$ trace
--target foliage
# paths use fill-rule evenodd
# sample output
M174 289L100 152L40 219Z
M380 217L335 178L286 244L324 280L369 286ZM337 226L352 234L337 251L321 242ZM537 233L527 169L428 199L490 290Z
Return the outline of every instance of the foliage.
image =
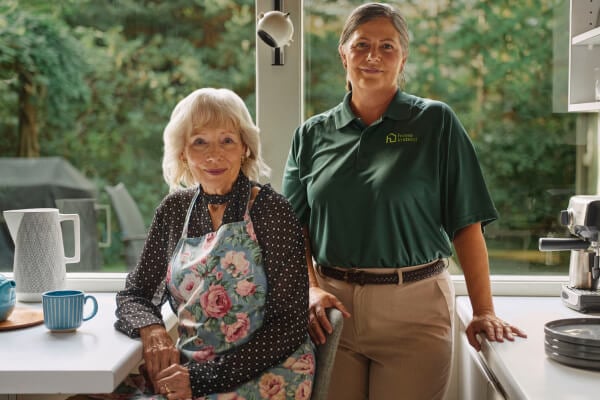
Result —
M481 161L495 200L501 214L500 227L514 229L530 229L541 236L549 231L556 230L558 211L563 208L574 191L576 158L574 147L566 144L573 141L575 115L552 114L552 45L539 45L553 35L553 8L556 2L539 0L513 0L496 3L480 2L461 4L454 1L447 11L448 16L470 15L474 17L455 21L452 30L441 31L437 41L450 57L437 67L445 74L440 80L449 83L445 92L434 90L454 105L464 120L482 157ZM452 74L453 66L465 64ZM551 193L563 193L560 197Z
M175 104L192 90L206 85L233 88L246 102L250 110L254 110L254 43L249 39L255 35L253 1L137 1L88 0L64 2L59 6L51 7L52 15L45 2L10 0L23 18L38 20L46 17L48 27L69 30L69 43L75 42L83 59L92 67L89 71L78 64L77 74L85 74L85 81L76 84L63 81L56 72L47 79L63 88L76 87L89 93L89 105L74 97L64 96L58 104L77 113L49 112L45 119L47 127L41 141L42 155L62 155L86 175L94 180L99 188L122 181L126 184L149 224L155 207L168 190L161 177L162 131ZM9 106L0 110L4 124L0 126L0 155L14 155L17 104L15 86L0 86L0 104ZM39 57L47 55L48 50L36 48L29 42L47 40L45 32L21 29L21 46ZM12 73L13 66L5 63L0 66L1 76ZM11 47L6 35L0 36L0 50ZM14 17L3 24L5 29L17 30ZM108 263L114 260L114 254L108 254ZM101 201L108 202L106 194L102 193Z
M33 73L47 97L40 97L41 155L62 155L101 187L121 181L126 184L149 225L154 209L167 190L161 175L162 131L177 100L201 86L229 87L241 95L253 113L255 108L255 18L253 0L66 0L50 3L43 0L3 0L0 10L0 155L11 156L16 152L18 121L18 70ZM406 70L408 92L445 101L456 111L475 143L493 197L502 216L496 225L507 229L535 228L540 234L554 229L555 216L573 190L576 163L571 134L574 124L574 115L552 114L551 97L552 46L546 44L553 33L552 11L558 0L450 1L392 0L406 16L411 36L411 48ZM344 73L337 51L337 41L344 18L361 0L306 0L306 111L307 117L337 104L344 94ZM104 254L108 263L114 262L116 254ZM104 192L100 201L109 202Z
M15 99L21 93L20 102L26 101L23 97L23 93L28 93L40 119L29 121L43 129L43 137L47 138L50 132L71 129L77 115L88 101L89 95L84 79L87 67L82 56L82 50L79 44L69 33L67 26L58 19L48 15L30 13L22 10L15 1L8 1L0 6L0 75L3 93L10 92L13 96L8 96L9 104L3 95L0 104L7 104L9 110L17 110ZM18 130L14 129L0 143L2 150L16 155L15 145L19 143L15 138ZM11 119L16 128L17 123L14 112Z

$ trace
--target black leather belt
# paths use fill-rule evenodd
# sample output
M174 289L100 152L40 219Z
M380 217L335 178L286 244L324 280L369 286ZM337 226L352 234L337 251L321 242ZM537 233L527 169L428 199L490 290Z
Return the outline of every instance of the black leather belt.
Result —
M318 267L321 273L326 276L337 280L341 280L350 283L356 283L361 285L370 284L399 284L399 278L398 273L369 273L364 270L352 269L338 269L319 265ZM402 282L414 282L434 276L442 272L446 267L444 260L440 260L416 270L406 271L402 271Z

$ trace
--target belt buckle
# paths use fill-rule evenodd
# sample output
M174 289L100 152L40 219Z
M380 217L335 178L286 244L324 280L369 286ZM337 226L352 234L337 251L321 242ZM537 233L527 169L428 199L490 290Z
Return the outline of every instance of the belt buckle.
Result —
M351 282L351 278L355 282L362 286L365 284L365 271L354 268L353 268L345 270L344 278L347 282Z

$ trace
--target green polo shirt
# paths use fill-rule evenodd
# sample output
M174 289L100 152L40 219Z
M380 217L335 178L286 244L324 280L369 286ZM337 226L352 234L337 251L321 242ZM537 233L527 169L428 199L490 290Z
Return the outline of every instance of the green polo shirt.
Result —
M442 102L421 98L398 91L384 115L370 126L365 126L353 113L350 107L351 92L347 94L342 103L328 111L310 118L297 129L294 135L283 178L283 193L290 201L301 222L309 227L313 255L318 264L329 266L360 267L399 267L423 264L452 254L450 241L460 228L481 221L483 225L496 219L498 215L485 183L475 150L468 135L452 109Z

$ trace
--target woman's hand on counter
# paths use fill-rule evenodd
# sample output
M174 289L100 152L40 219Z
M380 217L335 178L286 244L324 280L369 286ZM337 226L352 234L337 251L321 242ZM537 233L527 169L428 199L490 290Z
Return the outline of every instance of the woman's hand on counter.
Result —
M481 344L476 335L482 332L489 341L503 342L505 338L510 341L514 341L515 336L526 338L527 336L525 332L519 328L499 318L493 313L487 313L479 315L474 315L473 318L466 329L466 334L469 342L478 352L481 348Z

